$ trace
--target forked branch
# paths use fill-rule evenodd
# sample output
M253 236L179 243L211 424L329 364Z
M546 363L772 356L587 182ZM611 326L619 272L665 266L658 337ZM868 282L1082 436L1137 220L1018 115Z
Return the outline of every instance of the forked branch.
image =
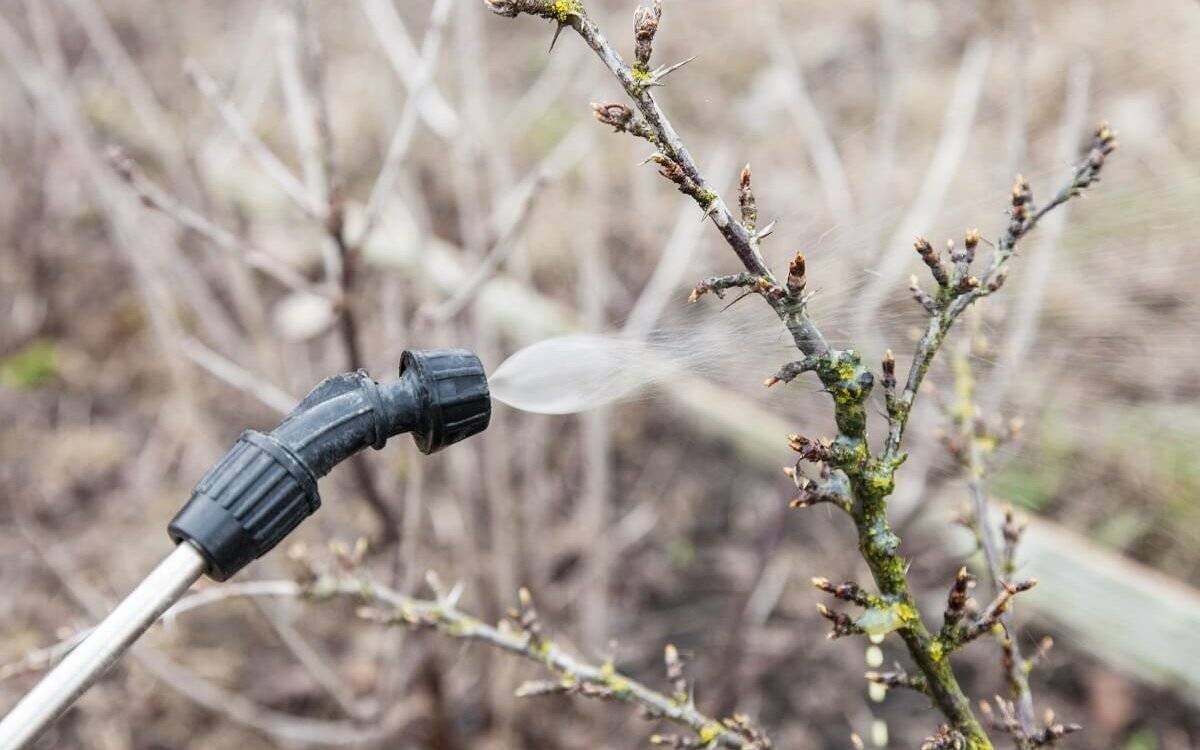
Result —
M1000 289L1018 243L1049 212L1095 183L1116 139L1107 125L1097 129L1086 157L1063 188L1044 206L1035 208L1028 183L1019 177L1010 201L1010 219L984 271L971 273L982 238L978 230L969 231L960 245L949 243L948 263L922 238L914 246L938 285L935 294L924 291L914 276L912 294L930 316L902 386L897 380L895 358L889 351L882 363L882 383L889 426L881 451L873 451L867 436L867 406L876 378L855 350L833 350L806 311L807 269L803 253L796 254L782 283L765 262L759 245L772 229L756 230L759 211L748 167L739 182L739 217L731 212L718 193L711 188L651 92L666 72L649 70L653 41L663 19L660 2L637 9L634 18L635 65L626 64L589 16L581 0L483 0L495 13L512 18L525 13L557 23L556 36L567 26L577 32L621 84L633 106L617 103L592 105L598 121L646 141L656 149L648 160L711 219L744 267L744 272L705 279L692 290L691 302L711 291L717 296L732 288L762 297L783 322L803 356L767 380L767 385L790 381L802 373L813 370L832 399L837 430L835 438L811 440L794 436L790 441L801 459L788 471L799 489L793 508L827 501L844 509L855 523L860 551L871 571L879 593L848 599L864 611L856 617L821 606L821 613L834 624L831 636L899 634L920 673L912 678L878 676L876 683L918 685L948 721L925 746L987 749L993 746L952 671L948 658L953 650L990 632L1003 616L1012 597L1033 583L1007 584L983 614L969 615L965 610L965 590L951 596L962 600L948 609L946 626L937 634L929 631L919 612L907 578L908 563L887 518L888 500L894 489L896 471L904 461L903 438L921 384L954 323L970 305ZM803 463L817 464L819 479L807 476ZM836 596L845 589L817 586ZM963 578L955 586L968 586Z

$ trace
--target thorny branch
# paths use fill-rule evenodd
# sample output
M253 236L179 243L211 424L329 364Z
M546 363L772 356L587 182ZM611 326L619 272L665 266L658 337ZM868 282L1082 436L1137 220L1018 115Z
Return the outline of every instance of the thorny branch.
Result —
M684 674L684 663L675 646L667 645L664 651L665 675L672 688L669 696L617 671L611 660L597 666L577 659L551 639L528 589L518 591L518 606L509 611L507 619L494 626L458 609L462 586L446 589L432 571L426 581L434 596L430 599L410 597L374 581L360 568L366 545L361 541L353 548L337 542L331 543L332 561L318 561L302 543L291 546L289 558L296 568L296 579L262 580L235 582L189 594L169 609L160 619L168 622L192 610L235 598L293 598L319 602L337 598L358 602L357 617L384 625L433 630L452 639L478 642L526 659L548 670L555 679L526 682L517 689L516 696L574 695L636 705L646 720L666 721L691 730L695 739L671 735L652 735L651 744L677 748L726 747L747 750L768 750L772 746L763 733L742 714L719 720L697 711ZM84 630L12 664L0 666L0 680L21 673L41 669L68 653L88 633Z
M527 14L556 22L555 39L565 27L573 28L619 81L634 107L618 103L592 105L599 121L647 141L657 150L647 161L703 209L741 262L746 272L704 279L692 292L692 302L711 290L718 295L732 287L761 295L785 325L804 358L783 368L767 385L788 381L811 369L833 399L838 435L830 441L792 441L801 459L788 471L801 493L792 504L801 507L825 500L845 509L855 523L861 552L880 591L857 619L822 606L821 613L834 623L833 635L898 633L921 674L919 685L949 722L925 746L985 749L993 746L950 667L949 653L991 629L1007 609L1010 598L1033 583L1007 584L985 612L973 618L955 611L954 622L935 635L924 624L908 582L906 561L887 518L888 497L893 493L896 471L906 458L901 446L914 402L931 364L955 321L976 301L1000 289L1005 279L1008 264L1020 241L1048 213L1096 182L1116 137L1106 125L1097 129L1086 157L1065 186L1044 206L1035 208L1029 184L1019 177L1012 193L1009 224L994 246L989 265L977 276L970 273L981 238L979 231L968 232L961 246L950 244L949 264L944 263L928 241L917 240L916 249L937 283L937 294L926 293L913 278L912 294L931 316L902 386L898 389L895 357L888 351L881 368L888 427L882 451L873 452L867 436L867 406L876 377L854 349L833 350L806 311L804 292L806 273L804 254L797 253L782 284L764 260L759 243L771 230L756 231L758 212L747 167L739 184L740 219L732 214L718 193L710 187L651 92L669 69L649 70L654 40L662 19L661 3L639 8L634 16L635 64L628 65L590 18L581 0L483 0L492 11L507 18ZM820 463L820 480L809 479L800 466L805 462Z

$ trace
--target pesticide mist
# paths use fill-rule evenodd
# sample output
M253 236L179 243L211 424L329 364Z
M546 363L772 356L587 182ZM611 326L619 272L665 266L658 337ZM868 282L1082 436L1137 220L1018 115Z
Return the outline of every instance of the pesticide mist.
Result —
M549 414L565 414L581 411L620 399L679 370L681 363L668 351L656 348L652 343L618 336L572 335L545 340L518 351L501 364L488 380L493 398L520 410Z
M759 382L789 356L788 341L770 316L743 315L733 311L719 317L694 315L688 322L657 329L639 336L618 333L568 335L544 340L516 352L495 369L488 381L493 398L520 410L548 414L569 414L638 396L642 390L687 375L727 376Z

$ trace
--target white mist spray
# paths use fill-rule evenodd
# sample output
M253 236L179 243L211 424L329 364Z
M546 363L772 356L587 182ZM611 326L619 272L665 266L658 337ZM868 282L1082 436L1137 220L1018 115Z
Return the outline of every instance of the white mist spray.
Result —
M658 351L648 342L616 336L572 335L545 340L518 351L499 366L488 380L493 398L516 408L537 413L564 414L581 411L617 400L678 371L679 363L665 351Z
M488 381L494 399L521 410L549 414L568 414L635 397L646 388L686 375L719 375L758 383L791 357L787 336L777 321L757 310L695 317L682 325L659 329L645 336L584 334L562 336L538 342L513 354L495 369Z

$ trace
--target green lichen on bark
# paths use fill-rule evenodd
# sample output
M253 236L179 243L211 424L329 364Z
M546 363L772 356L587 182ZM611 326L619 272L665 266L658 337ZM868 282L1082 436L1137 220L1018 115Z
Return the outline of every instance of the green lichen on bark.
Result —
M554 0L551 6L554 14L555 19L562 23L568 23L571 17L582 15L584 11L584 7L581 0Z
M905 460L902 453L874 455L869 446L867 426L867 406L874 384L874 376L862 363L860 354L852 350L834 350L817 359L815 371L833 401L838 434L831 443L832 464L848 476L852 496L851 515L856 528L860 553L867 563L886 607L867 610L874 619L866 624L882 633L895 632L900 636L926 679L928 695L957 731L963 734L969 747L988 750L993 747L982 726L971 711L969 700L954 675L944 645L931 634L921 617L907 578L908 561L900 553L901 540L891 527L887 517L888 499L895 487L895 473Z

